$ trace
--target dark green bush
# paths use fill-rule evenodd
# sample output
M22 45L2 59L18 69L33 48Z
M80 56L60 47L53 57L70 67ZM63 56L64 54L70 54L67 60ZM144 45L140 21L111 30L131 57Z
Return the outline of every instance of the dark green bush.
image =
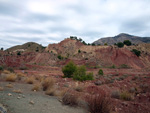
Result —
M141 52L139 50L133 49L132 49L131 53L132 52L137 56L139 57L141 54Z
M120 48L124 47L124 43L120 42L119 43L118 41L117 46Z
M20 51L18 52L17 53L18 56L22 54L21 53Z
M0 67L0 71L3 71L3 67L1 65Z
M128 46L130 46L132 44L131 41L127 40L126 41L125 39L123 43Z
M78 53L81 53L81 50L79 48Z
M121 68L131 68L129 66L125 64L121 64L120 67Z
M60 55L58 55L57 58L61 60L62 60L64 59L65 58Z
M64 77L68 77L69 78L73 77L73 73L76 71L77 67L71 60L69 63L62 68L62 71L64 75Z
M104 74L102 69L99 69L98 74L99 75L103 75Z
M86 74L86 70L85 66L80 66L76 68L78 69L74 72L73 77L74 80L84 81L87 80L93 80L93 73L90 73Z
M7 70L13 73L14 73L14 69L10 67L8 68L7 69Z

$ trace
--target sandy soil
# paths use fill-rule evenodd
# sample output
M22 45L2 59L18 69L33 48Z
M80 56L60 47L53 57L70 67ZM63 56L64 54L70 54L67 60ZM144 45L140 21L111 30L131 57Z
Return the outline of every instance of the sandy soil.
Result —
M35 92L31 91L32 85L27 84L13 83L12 82L13 88L9 88L5 86L9 84L9 82L0 82L0 86L4 88L4 90L2 91L0 91L0 103L4 105L7 110L7 113L86 113L86 111L84 109L72 107L64 105L61 104L56 97L49 96L44 94L44 92ZM17 89L21 89L22 93L16 93L12 91L14 90L19 90Z

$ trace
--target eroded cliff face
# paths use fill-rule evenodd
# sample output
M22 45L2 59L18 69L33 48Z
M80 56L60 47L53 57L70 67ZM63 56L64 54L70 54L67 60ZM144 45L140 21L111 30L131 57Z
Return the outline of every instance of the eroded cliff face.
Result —
M114 46L91 46L85 45L79 41L76 40L66 39L61 42L57 44L49 44L47 48L46 47L45 52L33 52L23 53L22 55L18 56L14 54L15 55L6 55L6 53L2 55L1 54L0 64L4 64L6 65L15 67L20 66L26 64L34 65L51 66L62 66L69 62L71 60L73 60L76 64L81 65L93 66L108 67L114 65L118 67L123 64L125 64L130 67L132 68L139 69L143 68L148 67L150 66L150 55L146 48L150 47L148 46L141 46L142 49L140 49L140 46L138 49L142 52L140 57L138 57L133 53L130 51L134 48L137 48L136 46L130 47L118 48ZM62 60L58 59L58 55L62 55L60 56L64 58Z

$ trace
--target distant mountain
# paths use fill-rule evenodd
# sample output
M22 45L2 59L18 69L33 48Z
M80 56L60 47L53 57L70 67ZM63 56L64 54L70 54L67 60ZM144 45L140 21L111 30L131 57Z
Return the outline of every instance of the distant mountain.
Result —
M46 48L41 45L37 43L33 42L28 42L22 45L12 46L14 47L9 48L6 50L5 51L13 52L20 51L33 52L38 51L36 52L41 52Z
M113 37L109 37L101 38L98 40L94 42L93 43L97 45L99 44L104 45L106 43L109 45L113 45L114 43L123 42L125 40L130 40L133 44L146 43L150 43L150 37L143 37L135 36L123 33L122 33L118 35Z

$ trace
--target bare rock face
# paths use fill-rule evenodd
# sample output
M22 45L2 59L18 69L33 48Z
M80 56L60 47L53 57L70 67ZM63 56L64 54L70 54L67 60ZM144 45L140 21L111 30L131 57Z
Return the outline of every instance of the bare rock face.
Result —
M114 65L118 67L125 64L126 65L132 68L139 69L143 68L148 67L150 66L150 54L149 49L150 51L150 45L148 44L143 44L136 46L132 46L128 47L126 46L122 48L118 48L114 46L92 46L84 45L84 44L77 40L69 39L69 38L64 40L57 44L49 44L47 48L46 48L44 52L26 52L19 56L15 55L1 55L0 60L0 64L4 64L10 67L20 67L23 65L27 66L28 68L32 68L33 66L38 67L42 70L42 66L50 66L57 67L62 66L66 64L71 60L75 62L78 65L85 65L90 67L95 66L108 67ZM141 51L141 55L142 56L138 57L133 53L131 52L132 49L136 49ZM62 56L62 59L59 59L58 56Z

